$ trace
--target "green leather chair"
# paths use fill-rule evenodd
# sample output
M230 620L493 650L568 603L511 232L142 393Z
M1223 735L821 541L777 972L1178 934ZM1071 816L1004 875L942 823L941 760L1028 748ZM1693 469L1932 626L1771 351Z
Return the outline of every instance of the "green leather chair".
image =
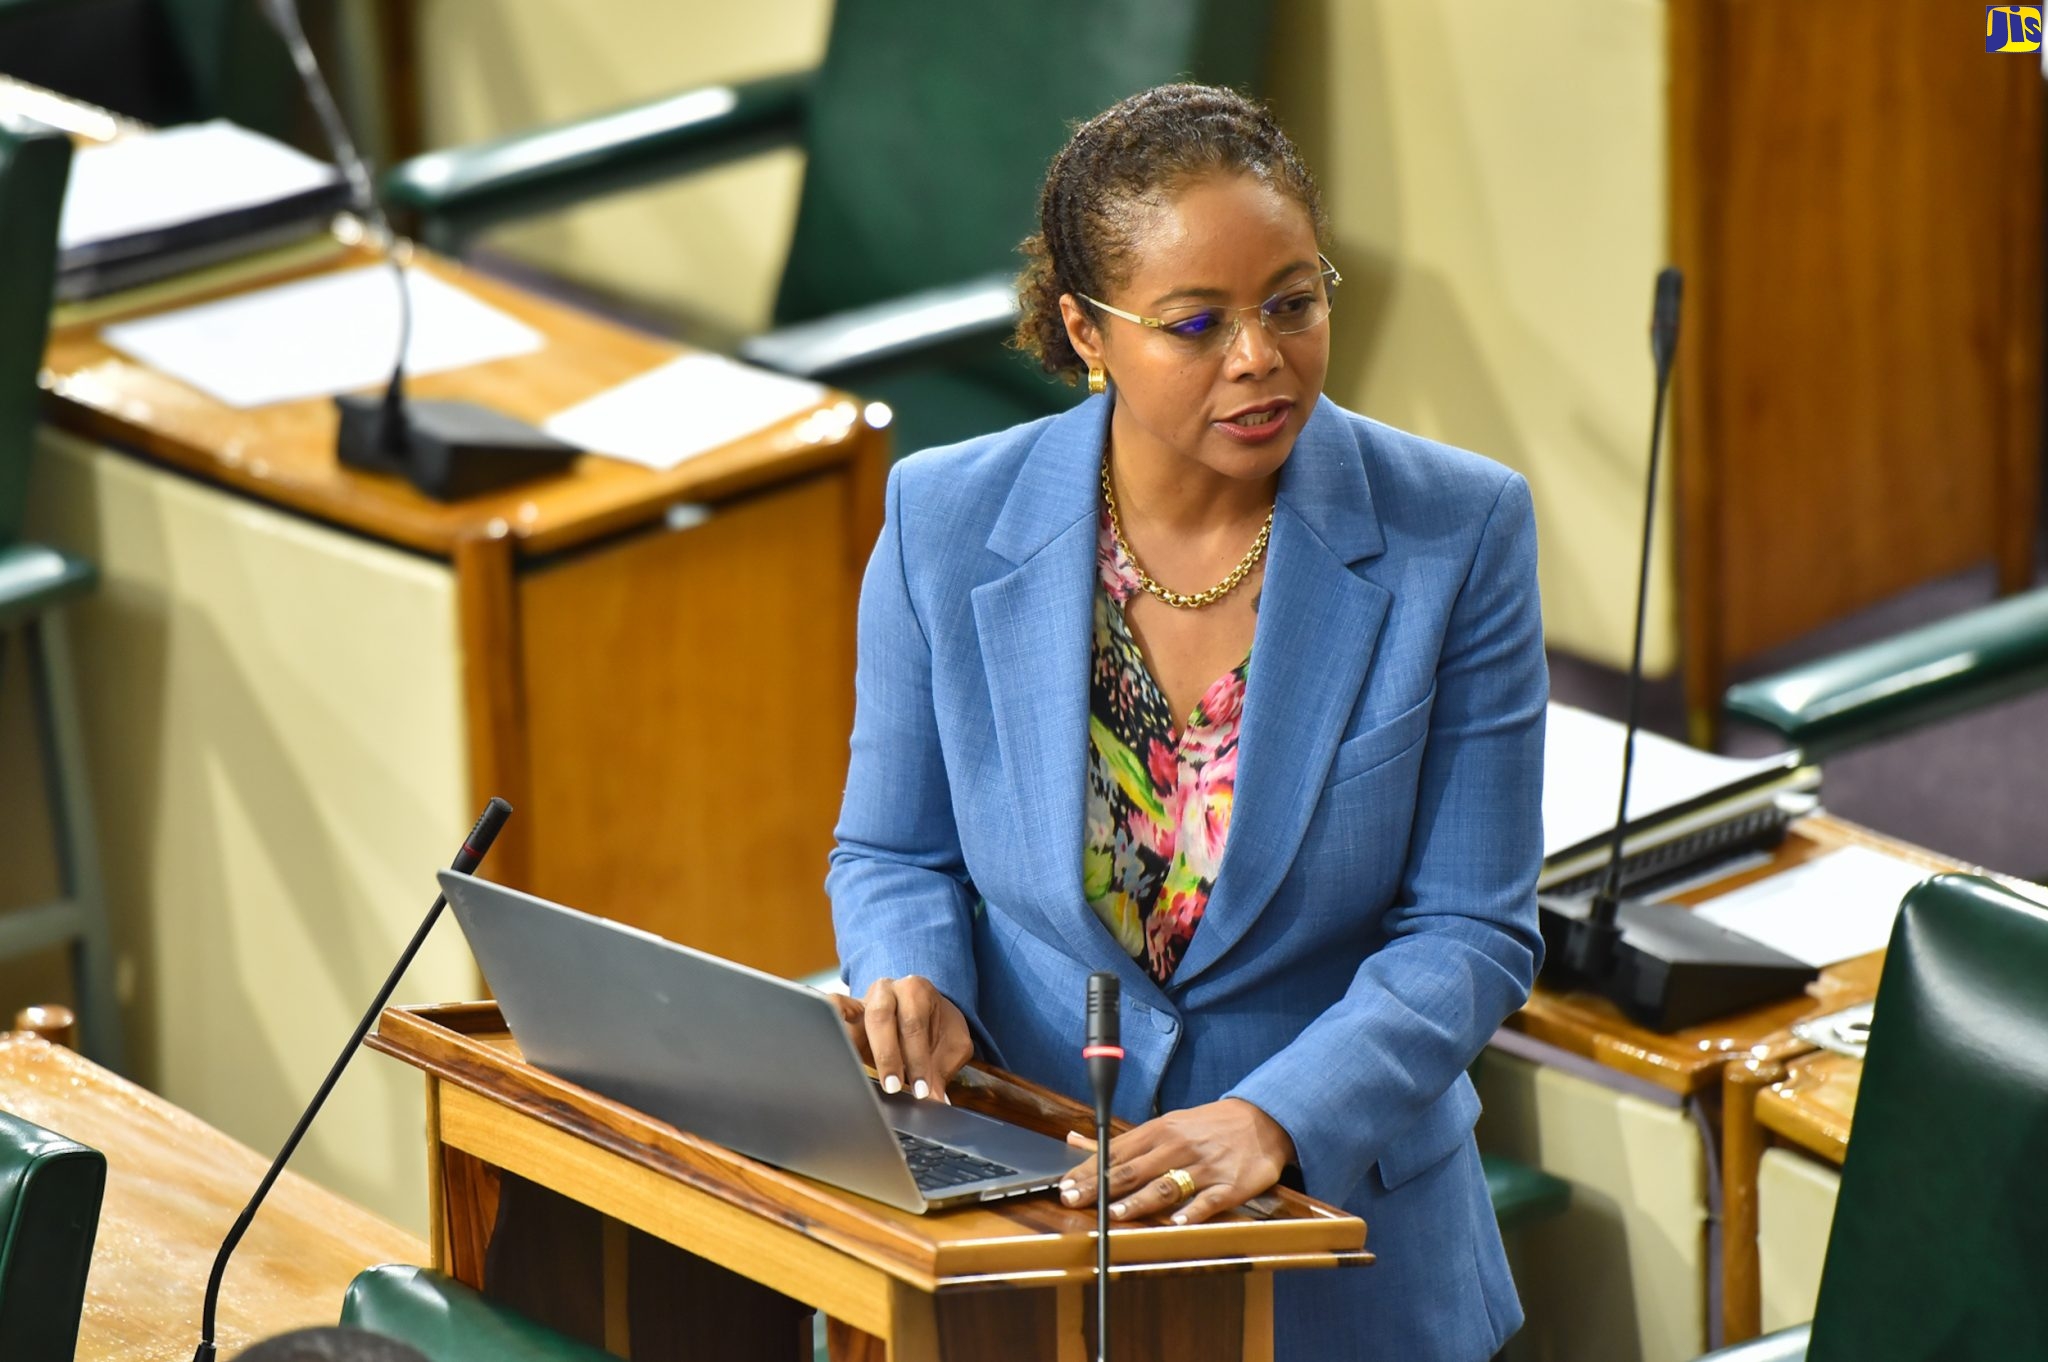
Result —
M46 342L55 264L56 228L71 156L69 139L52 130L15 128L0 118L0 684L7 681L8 644L19 641L33 695L49 814L55 833L61 897L47 904L0 909L0 960L67 946L71 949L76 999L85 1051L109 1069L123 1068L123 1051L98 856L62 606L91 589L97 574L92 564L57 549L22 539L22 518L40 397L37 381ZM0 846L20 836L19 830L0 827Z
M106 1174L103 1154L0 1110L0 1357L9 1362L70 1362L75 1347Z
M816 70L703 88L576 123L419 157L394 169L384 182L392 203L413 213L424 241L451 251L486 227L742 158L770 145L801 145L807 158L795 230L774 310L775 330L739 347L746 360L885 400L895 409L899 452L955 440L1060 410L1077 396L1002 345L1014 325L1018 243L1036 229L1036 195L1049 161L1073 123L1140 89L1188 76L1247 89L1257 85L1269 26L1268 0L1047 0L905 7L894 0L838 0L823 61Z
M2039 1225L2048 1200L2048 909L1985 878L1945 874L1909 892L1890 941L1813 1324L1714 1353L1707 1362L2004 1362L2048 1357L2048 1242Z
M1817 759L2048 685L2048 587L2017 594L2004 600L1777 674L1737 684L1725 692L1724 707L1729 716L1767 728Z
M288 55L252 0L0 0L0 72L153 125L167 125L220 116L286 139L302 120L303 97Z
M559 1333L438 1273L414 1266L388 1265L366 1269L353 1280L345 1296L340 1324L369 1330L412 1346L433 1362L614 1362L608 1353Z

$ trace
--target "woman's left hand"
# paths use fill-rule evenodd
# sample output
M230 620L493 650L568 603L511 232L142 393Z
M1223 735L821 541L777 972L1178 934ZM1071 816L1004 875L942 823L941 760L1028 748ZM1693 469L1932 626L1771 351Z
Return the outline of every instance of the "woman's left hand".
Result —
M1170 1212L1173 1224L1198 1223L1245 1202L1275 1185L1296 1154L1291 1137L1270 1116L1243 1099L1228 1099L1163 1115L1112 1139L1110 1150L1111 1215L1118 1220L1137 1220ZM1070 1133L1068 1143L1091 1152L1090 1160L1071 1171L1061 1184L1061 1200L1070 1207L1091 1204L1096 1194L1095 1141ZM1193 1180L1196 1192L1184 1201L1180 1187L1167 1173L1172 1169L1183 1169Z

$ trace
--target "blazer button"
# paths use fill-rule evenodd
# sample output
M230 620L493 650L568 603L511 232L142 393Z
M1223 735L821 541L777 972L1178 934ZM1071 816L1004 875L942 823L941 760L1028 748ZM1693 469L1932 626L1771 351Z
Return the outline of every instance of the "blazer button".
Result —
M1154 1011L1152 1015L1156 1029L1165 1034L1170 1034L1177 1030L1179 1025L1177 1019L1166 1013Z

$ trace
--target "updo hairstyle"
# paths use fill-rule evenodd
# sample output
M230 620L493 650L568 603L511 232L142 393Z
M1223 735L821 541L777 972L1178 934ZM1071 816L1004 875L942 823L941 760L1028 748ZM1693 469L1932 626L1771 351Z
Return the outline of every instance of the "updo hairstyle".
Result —
M1160 86L1126 98L1080 126L1051 162L1040 197L1040 230L1020 246L1028 261L1018 283L1022 313L1012 344L1072 384L1086 368L1068 337L1058 304L1062 294L1105 296L1124 280L1143 210L1159 206L1187 184L1220 171L1249 174L1300 204L1308 213L1318 241L1326 240L1327 227L1318 186L1294 145L1265 108L1233 90L1190 83Z

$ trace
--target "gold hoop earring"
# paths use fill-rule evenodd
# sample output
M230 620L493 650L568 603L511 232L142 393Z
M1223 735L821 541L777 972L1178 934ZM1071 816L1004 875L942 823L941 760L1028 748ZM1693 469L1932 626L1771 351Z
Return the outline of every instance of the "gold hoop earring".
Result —
M1091 365L1088 370L1087 381L1087 390L1092 395L1100 395L1106 391L1106 371L1100 366Z

